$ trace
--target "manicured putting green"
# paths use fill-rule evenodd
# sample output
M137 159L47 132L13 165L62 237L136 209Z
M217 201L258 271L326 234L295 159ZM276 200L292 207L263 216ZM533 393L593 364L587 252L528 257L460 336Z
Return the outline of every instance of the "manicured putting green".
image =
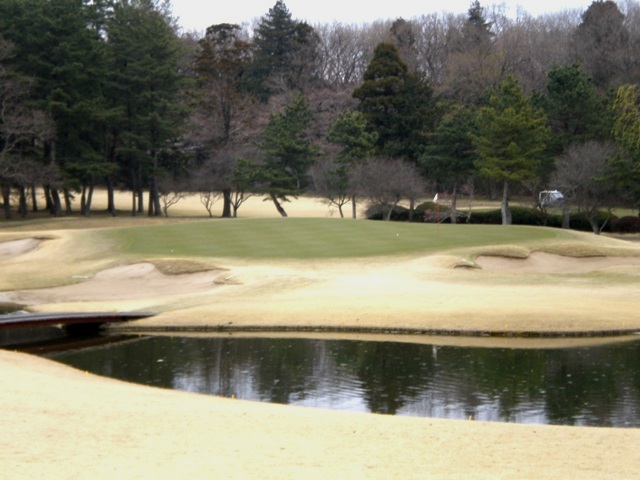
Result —
M270 219L225 219L114 229L107 234L113 236L123 253L146 256L270 258L338 258L406 254L422 252L426 253L454 248L490 245L523 244L557 238L570 238L570 234L563 231L538 227L462 225L403 223L339 219L291 218L274 218Z

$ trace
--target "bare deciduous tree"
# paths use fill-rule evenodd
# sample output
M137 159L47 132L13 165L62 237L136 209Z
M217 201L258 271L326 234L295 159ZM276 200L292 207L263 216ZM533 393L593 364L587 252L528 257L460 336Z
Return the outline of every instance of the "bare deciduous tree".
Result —
M192 195L186 180L182 179L178 180L174 179L169 176L158 176L158 194L162 207L162 211L165 217L169 217L169 208L173 206L183 199Z
M327 205L337 207L341 218L344 218L343 207L350 202L353 195L349 183L344 181L344 175L341 175L341 169L346 169L346 166L338 163L330 158L324 158L312 167L311 172L316 193L322 197Z
M586 216L595 234L599 234L606 225L608 218L600 225L598 218L598 209L604 207L610 207L614 196L610 184L604 180L611 169L609 161L617 149L614 144L607 142L588 141L582 144L575 144L570 146L565 154L556 161L556 172L554 182L565 196L565 215L568 215L569 206L573 205Z
M397 205L403 200L413 201L423 195L426 189L425 185L415 165L403 160L375 157L364 163L355 165L351 174L352 183L357 187L363 197L367 199L371 205L380 206L383 212L383 218L388 221Z

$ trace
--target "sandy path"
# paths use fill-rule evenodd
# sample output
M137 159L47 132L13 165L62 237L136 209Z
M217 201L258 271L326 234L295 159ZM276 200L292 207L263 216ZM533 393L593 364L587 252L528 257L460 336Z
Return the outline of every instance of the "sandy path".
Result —
M0 437L1 478L138 479L208 478L259 479L463 479L579 479L638 478L640 430L556 427L426 419L360 414L262 404L147 388L96 377L47 361L20 354L0 351L2 395L0 417L3 427Z
M427 419L349 413L245 402L149 388L89 375L49 361L14 352L0 351L0 478L100 478L359 479L558 479L636 479L640 470L640 429L573 428ZM500 265L491 258L479 258L480 269L454 270L457 258L429 257L349 261L236 263L222 266L228 270L176 276L163 275L147 262L114 268L101 258L86 267L100 272L75 285L1 293L1 297L37 304L42 311L153 309L161 314L137 323L144 326L275 326L307 326L430 329L557 330L640 328L640 286L637 263L601 260L586 267L576 260L538 255ZM67 236L56 231L56 239L37 245L28 242L0 244L0 271L14 275L46 260L66 258ZM622 273L628 281L597 280L611 270Z

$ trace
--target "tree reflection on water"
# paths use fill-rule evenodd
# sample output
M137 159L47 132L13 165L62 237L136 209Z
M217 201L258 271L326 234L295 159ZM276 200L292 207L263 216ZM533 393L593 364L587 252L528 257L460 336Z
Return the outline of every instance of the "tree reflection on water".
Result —
M408 343L338 340L220 337L199 338L159 336L97 348L50 355L54 359L94 373L144 384L249 400L389 414L529 423L626 427L640 427L640 340L586 348L534 349L483 348L427 345Z

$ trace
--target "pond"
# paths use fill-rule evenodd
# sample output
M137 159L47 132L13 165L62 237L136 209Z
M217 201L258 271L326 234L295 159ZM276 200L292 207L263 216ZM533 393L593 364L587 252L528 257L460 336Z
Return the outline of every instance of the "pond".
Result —
M619 427L640 427L640 340L570 348L515 348L426 344L399 342L302 338L255 338L230 335L209 337L163 336L133 337L105 346L45 354L49 358L101 375L143 384L247 400L352 411L414 416L526 423Z

